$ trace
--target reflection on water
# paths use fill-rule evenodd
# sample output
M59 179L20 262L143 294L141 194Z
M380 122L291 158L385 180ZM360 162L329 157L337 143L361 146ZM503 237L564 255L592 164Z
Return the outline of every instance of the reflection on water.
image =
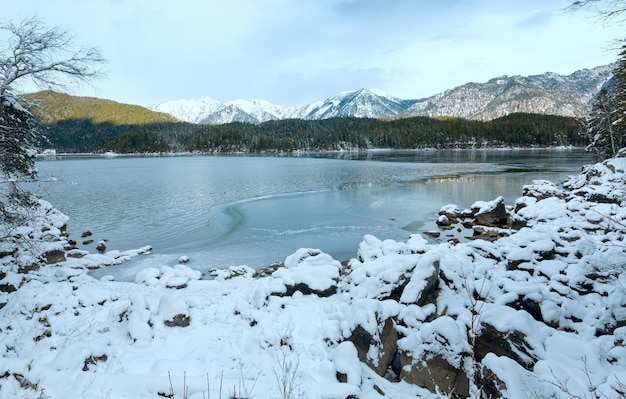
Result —
M190 266L200 269L245 264L256 268L283 259L300 247L316 247L340 259L353 257L364 234L373 234L381 238L406 239L411 234L432 228L437 211L445 204L454 203L463 208L479 200L489 200L501 195L510 203L521 194L521 187L535 179L561 180L577 171L592 158L578 150L508 151L435 151L344 153L351 160L323 158L319 153L296 157L230 157L100 158L65 158L55 161L41 161L37 165L43 175L53 175L58 181L37 187L41 195L72 218L67 229L79 243L81 231L92 230L95 240L108 239L108 248L123 250L152 244L154 253L122 267L101 272L131 278L137 268L175 263L179 256L188 255L192 260Z

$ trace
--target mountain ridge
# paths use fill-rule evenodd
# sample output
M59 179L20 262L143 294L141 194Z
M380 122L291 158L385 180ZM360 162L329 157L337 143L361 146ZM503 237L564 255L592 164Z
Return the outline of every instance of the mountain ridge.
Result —
M552 72L530 76L504 76L493 78L484 83L471 82L437 94L413 105L402 116L453 116L471 119L490 120L513 113L521 112L540 113L573 117L584 117L589 103L604 84L612 75L614 64L588 69L579 70L569 75L560 75Z
M574 117L584 117L589 103L602 86L612 75L614 63L589 69L578 70L568 75L562 75L552 72L529 76L499 76L482 83L470 82L423 99L400 99L376 89L361 89L353 91L343 91L329 98L302 106L285 106L273 104L265 100L234 100L221 102L205 97L195 100L177 100L165 101L148 108L155 111L166 113L186 122L202 124L221 124L233 122L262 123L270 120L293 119L323 119L335 117L367 117L372 118L426 116L434 117L447 116L481 120L490 120L513 113L535 113ZM200 104L206 104L210 100L211 107L201 108Z

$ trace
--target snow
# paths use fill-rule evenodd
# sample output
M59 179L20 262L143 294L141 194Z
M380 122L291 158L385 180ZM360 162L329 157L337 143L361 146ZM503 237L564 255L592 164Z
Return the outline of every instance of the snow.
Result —
M343 264L318 249L302 248L287 256L281 266L264 274L243 265L203 275L180 259L178 264L148 268L137 272L133 282L116 281L110 276L97 280L90 276L91 268L117 264L150 251L149 247L123 252L113 250L102 254L68 252L79 256L25 271L42 253L65 248L63 228L68 219L45 201L40 201L39 216L18 231L33 237L35 246L21 246L20 241L3 241L3 250L15 248L14 254L1 257L0 304L0 398L44 397L51 398L146 398L165 397L216 398L234 395L262 398L281 398L281 384L292 380L295 397L320 398L438 398L441 394L394 378L380 376L364 361L352 336L359 326L380 344L368 347L365 359L376 366L385 348L381 342L385 321L393 319L399 353L410 355L415 363L438 356L466 374L488 369L500 385L499 395L508 398L545 397L622 397L626 380L626 283L625 182L626 159L614 159L590 166L559 188L547 181L535 181L515 203L524 205L514 216L526 220L526 226L492 242L477 240L454 244L430 241L416 233L403 243L366 234L350 261ZM511 356L488 352L481 358L472 357L474 340L489 327L511 339ZM480 209L492 209L498 199L474 203ZM292 295L285 295L288 287L297 287ZM435 280L437 294L428 293ZM401 373L408 373L413 365L406 364ZM455 206L444 206L442 210L458 211ZM592 201L600 195L608 201Z
M341 116L364 117L384 117L397 115L404 111L411 102L399 99L376 89L361 89L354 91L343 91L325 100L319 101L302 106L289 106L277 105L261 99L246 100L240 99L220 102L207 97L195 99L165 101L149 108L155 111L167 113L180 120L192 123L229 123L235 121L254 123L261 123L266 121L297 118L310 119L322 119Z
M339 373L347 374L347 383L358 386L361 382L362 375L360 362L358 358L357 350L353 343L348 341L344 341L335 348L331 355L335 369Z
M486 213L495 209L498 204L499 203L504 201L504 198L501 196L492 201L476 201L471 207L471 209L476 210L475 213L478 214Z

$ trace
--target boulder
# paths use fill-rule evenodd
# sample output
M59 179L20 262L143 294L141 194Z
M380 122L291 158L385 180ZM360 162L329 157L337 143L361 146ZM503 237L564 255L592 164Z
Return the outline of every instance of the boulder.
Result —
M531 352L530 345L527 343L525 334L519 331L502 332L498 330L492 325L485 323L482 328L480 334L476 337L474 349L476 360L481 361L488 353L492 353L498 356L504 356L513 360L528 370L532 370L537 359Z
M408 354L404 352L400 353L402 366L400 377L402 381L428 389L432 392L447 395L452 398L468 398L470 391L470 381L465 371L450 364L444 358L439 355L426 352L420 359L414 359Z
M495 227L505 227L509 226L510 222L509 216L506 210L503 197L499 197L492 202L482 202L480 201L471 206L475 220L475 224L484 226Z
M106 250L106 242L104 241L100 241L96 247L96 250L100 253L104 253Z
M403 289L402 293L399 299L400 302L408 304L413 303L419 306L436 303L437 299L439 285L440 263L438 259L423 257L418 264L413 273L410 280Z
M451 229L453 221L445 215L442 215L437 218L436 223L439 228L446 229Z
M45 253L44 256L45 260L47 264L53 264L61 262L66 260L65 253L65 251L60 249L55 249L57 250L52 250Z
M329 255L324 253L317 249L301 248L293 254L287 257L283 266L272 273L272 277L281 281L284 286L281 290L271 293L280 296L291 296L298 290L303 294L308 295L313 294L322 297L327 297L333 295L337 292L337 284L343 266Z
M397 349L398 334L395 328L395 324L391 317L383 323L379 324L383 326L377 337L373 336L360 325L353 330L351 335L347 340L353 343L357 350L359 360L365 363L380 376L384 377L391 366L395 356ZM370 352L377 354L376 359L369 356L371 347L376 347L378 350Z
M502 397L502 392L506 391L506 384L497 376L493 370L488 367L483 365L481 368L479 373L476 373L475 378L476 384L480 389L482 393L484 398L498 398Z

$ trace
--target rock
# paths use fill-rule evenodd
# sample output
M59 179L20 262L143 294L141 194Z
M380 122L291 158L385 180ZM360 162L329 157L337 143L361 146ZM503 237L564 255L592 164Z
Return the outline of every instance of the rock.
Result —
M382 329L376 338L373 336L360 325L353 330L351 335L347 340L353 343L357 350L360 361L364 362L380 376L384 377L391 365L397 350L398 333L395 328L395 324L392 318L388 318L382 325ZM368 355L372 346L376 346L378 350L374 352L378 355L375 359L370 358Z
M437 226L443 229L450 229L452 225L452 220L450 220L446 215L442 215L438 217L436 221Z
M0 292L7 293L9 293L17 291L17 289L14 285L10 284L0 284Z
M162 296L159 302L158 314L161 316L164 324L169 327L186 327L190 325L190 318L189 307L186 302L185 297L179 294L175 291L166 293Z
M530 347L526 340L526 336L521 331L506 332L502 332L498 330L490 324L485 323L480 333L476 338L474 350L476 359L480 362L488 353L492 353L498 356L505 356L513 360L525 368L531 371L537 359L530 352Z
M401 355L402 368L400 376L401 380L427 389L434 393L442 394L454 398L467 398L469 395L470 383L469 379L464 371L448 363L444 358L439 355L426 352L421 359L414 359L406 353L402 352Z
M440 232L436 231L427 231L423 233L426 234L434 238L438 238L441 234Z
M517 310L521 310L525 311L533 317L533 319L542 323L545 323L541 310L541 305L537 302L530 299L526 297L521 296L516 300L507 304L507 306L511 307Z
M87 371L91 368L88 366L92 366L95 365L100 362L105 362L109 359L108 358L106 354L104 354L100 356L94 356L92 355L87 358L84 362L83 371Z
M459 209L456 205L452 204L451 204L443 206L440 210L439 213L440 216L444 216L448 219L453 223L457 223L461 213Z
M67 257L74 258L81 258L88 254L88 252L75 249L71 249L73 250L69 250L66 254Z
M106 245L105 241L100 241L96 247L96 250L100 253L104 253L106 250Z
M536 180L530 185L524 185L522 188L522 195L525 197L529 197L537 199L537 201L553 197L564 198L565 195L562 189L558 188L556 184L550 181L546 180ZM518 208L516 206L516 213Z
M190 316L183 314L178 314L173 317L173 319L164 321L164 324L169 327L188 327L190 324Z
M292 296L296 292L300 292L305 295L316 295L320 297L329 297L333 295L337 292L337 286L332 286L324 290L317 290L310 287L306 284L302 283L299 283L294 285L286 285L286 289L287 289L285 293L281 293L275 292L271 294L278 296Z
M89 230L88 230L84 232L83 232L81 236L81 238L85 238L91 236L92 234L93 233Z
M509 216L506 210L503 197L499 197L493 201L488 203L478 202L471 207L474 214L475 224L484 226L495 227L505 227L509 225Z
M15 256L18 250L17 248L13 248L9 250L0 250L0 258L1 258L9 256Z
M331 358L336 371L336 376L338 381L359 386L362 382L362 367L359 359L357 350L352 342L348 341L341 342L330 354L330 358Z
M486 241L493 242L502 236L502 234L496 230L488 229L476 225L473 229L473 233L471 237L474 240L478 239L482 239Z
M66 260L65 254L65 250L56 249L58 250L53 250L49 251L44 254L45 259L47 264L53 264L61 262Z
M282 268L278 268L275 272L272 273L272 277L281 280L285 288L279 292L272 293L282 296L291 296L298 290L303 294L307 295L314 294L324 298L333 295L337 292L337 285L343 266L329 255L324 253L317 249L301 248L293 254L287 257Z
M502 392L506 391L506 384L489 368L484 366L480 369L480 373L476 373L475 381L476 379L476 384L480 389L484 398L498 398L502 397Z
M438 259L434 260L424 257L420 262L414 271L414 274L406 285L399 299L404 304L414 303L418 306L424 306L428 304L433 304L437 302L437 298L439 285L440 263Z
M36 271L39 270L40 266L39 264L31 264L33 265L26 266L22 266L18 268L18 273L21 274L26 274L32 271Z

